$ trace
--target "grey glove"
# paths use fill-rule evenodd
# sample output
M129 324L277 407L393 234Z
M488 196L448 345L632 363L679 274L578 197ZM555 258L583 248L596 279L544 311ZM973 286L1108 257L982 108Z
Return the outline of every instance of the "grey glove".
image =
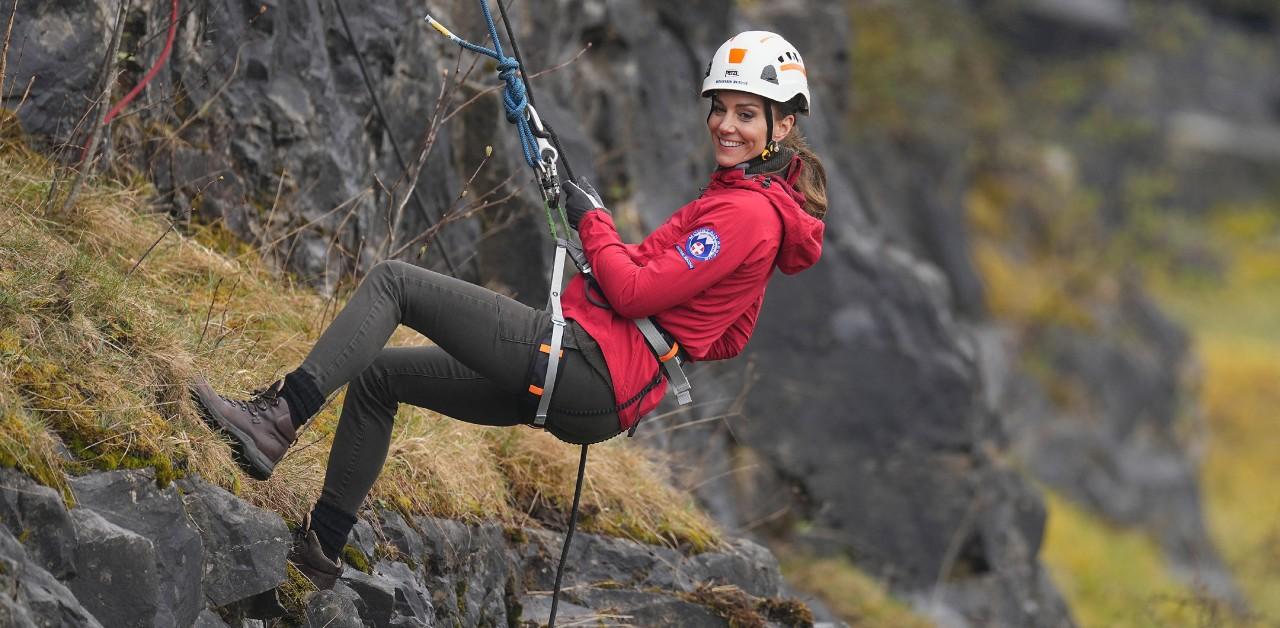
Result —
M576 230L585 214L589 211L597 209L608 212L599 194L585 178L580 177L578 182L570 181L563 185L566 193L565 206L565 213L571 227Z

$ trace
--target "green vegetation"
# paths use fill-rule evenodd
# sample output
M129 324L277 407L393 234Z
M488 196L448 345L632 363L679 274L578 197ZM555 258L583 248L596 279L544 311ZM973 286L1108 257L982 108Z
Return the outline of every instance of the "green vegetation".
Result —
M0 277L0 465L17 468L67 495L65 477L95 469L155 467L162 482L193 472L295 522L318 495L341 400L329 405L300 433L300 440L266 483L247 479L233 462L226 443L199 419L186 392L187 381L200 372L222 391L243 396L294 367L340 304L301 287L269 268L257 252L232 239L216 226L194 226L189 234L169 227L165 217L148 209L152 191L137 179L119 175L91 179L70 211L62 212L59 197L47 203L50 187L67 189L68 173L22 145L10 117L0 118ZM566 520L579 450L533 430L481 428L408 407L401 410L386 470L373 490L373 502L412 513L471 520L495 519L512 526L553 523ZM668 484L661 463L645 452L616 441L596 447L583 500L582 529L698 551L715 546L720 540L712 523ZM403 329L392 342L425 341Z
M783 572L787 580L802 590L814 593L842 620L859 628L930 628L933 623L914 613L903 603L892 598L884 586L858 568L847 557L819 557L780 551Z
M1229 615L1219 604L1205 599L1170 576L1158 547L1142 532L1112 526L1061 497L1051 494L1049 501L1050 518L1042 558L1082 627L1141 628L1160 626L1226 626Z
M1193 332L1203 368L1202 395L1205 430L1201 475L1210 531L1256 612L1273 622L1280 621L1280 501L1275 483L1280 476L1280 430L1276 430L1275 413L1280 406L1280 350L1280 200L1270 203L1218 207L1208 218L1201 240L1222 259L1223 269L1217 276L1153 268L1150 277L1163 301Z

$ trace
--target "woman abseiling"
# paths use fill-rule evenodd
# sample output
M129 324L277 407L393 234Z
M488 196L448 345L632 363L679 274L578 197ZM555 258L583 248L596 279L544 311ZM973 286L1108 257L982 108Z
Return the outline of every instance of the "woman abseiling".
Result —
M711 101L707 122L718 166L703 194L677 211L639 244L623 244L603 202L586 181L566 184L565 208L609 307L601 307L580 274L570 281L561 300L568 327L546 430L568 443L594 443L623 433L659 403L667 384L656 376L660 365L632 319L649 317L678 342L689 361L730 359L741 352L754 330L768 281L776 268L790 275L812 266L820 256L826 201L823 166L798 135L796 117L809 111L809 95L803 59L782 36L760 30L740 33L720 47L709 64L701 93ZM319 588L331 588L342 570L339 555L386 458L398 403L408 403L476 424L499 426L530 424L538 398L530 390L533 367L552 326L549 315L484 288L405 263L393 261L376 264L298 368L248 401L221 397L202 377L190 389L206 421L231 437L238 463L255 479L265 480L296 439L296 432L340 386L348 386L319 499L298 530L288 559ZM400 323L414 329L436 343L427 347L384 347Z

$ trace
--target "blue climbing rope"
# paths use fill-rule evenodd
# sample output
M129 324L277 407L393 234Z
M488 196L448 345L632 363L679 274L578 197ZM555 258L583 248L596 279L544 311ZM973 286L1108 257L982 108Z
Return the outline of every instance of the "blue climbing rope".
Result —
M425 17L431 26L463 48L492 58L496 61L499 78L505 82L502 98L507 120L516 126L525 160L529 166L536 167L539 162L536 137L530 125L527 112L528 98L525 85L519 74L520 66L517 60L504 54L494 21L487 0L478 0L493 44L492 49L470 42L457 36L429 15Z

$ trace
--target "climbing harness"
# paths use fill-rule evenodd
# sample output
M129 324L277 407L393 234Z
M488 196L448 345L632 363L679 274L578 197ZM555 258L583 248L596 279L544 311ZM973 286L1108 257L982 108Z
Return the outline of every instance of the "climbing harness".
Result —
M505 82L502 98L507 120L515 125L524 160L535 172L551 235L556 242L548 301L552 326L549 341L539 346L539 352L547 354L547 363L541 386L532 383L528 390L539 398L531 426L545 428L562 355L566 323L561 305L563 279L566 257L570 257L586 281L588 298L604 308L607 304L592 299L592 286L598 286L580 246L572 240L572 230L560 200L561 188L557 162L562 162L569 177L573 181L573 172L554 132L537 114L528 80L521 72L520 52L504 4L499 0L499 8L514 56L505 56L487 0L478 0L493 47L489 48L460 38L429 14L425 19L431 27L463 48L496 60L499 77ZM664 372L681 406L691 403L690 384L681 367L679 344L673 339L668 339L650 318L634 319L660 366L654 378L639 393L622 403L602 411L566 412L572 414L600 414L619 412L642 399L660 383ZM556 574L548 626L554 628L563 573L570 542L575 529L585 472L588 445L583 444L569 522ZM559 237L556 221L556 213L566 229L566 238ZM634 436L637 422L627 435Z

